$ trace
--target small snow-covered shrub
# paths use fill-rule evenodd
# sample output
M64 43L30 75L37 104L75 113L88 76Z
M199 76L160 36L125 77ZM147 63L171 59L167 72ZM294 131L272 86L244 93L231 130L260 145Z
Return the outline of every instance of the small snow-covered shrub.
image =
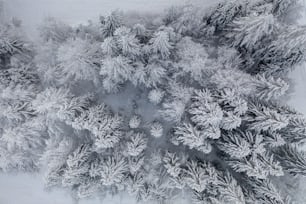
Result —
M156 105L160 103L162 100L164 96L164 91L158 89L154 89L150 91L148 95L149 101L154 104Z
M131 117L129 123L129 127L133 129L138 128L140 126L141 120L140 116L136 115L135 115Z
M153 122L150 127L150 132L153 137L158 138L162 137L163 135L163 127L161 123L159 122Z

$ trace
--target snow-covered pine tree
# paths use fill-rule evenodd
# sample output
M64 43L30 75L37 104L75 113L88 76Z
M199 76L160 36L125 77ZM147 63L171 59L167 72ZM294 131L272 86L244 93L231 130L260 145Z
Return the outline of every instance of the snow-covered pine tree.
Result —
M289 119L289 123L287 127L281 130L280 129L280 133L285 140L291 143L295 143L300 144L305 142L306 136L306 122L304 117L298 116L296 117L292 117Z
M91 97L88 95L77 97L70 93L69 89L65 88L59 88L59 89L51 87L37 94L36 98L32 101L32 105L36 113L45 114L49 118L58 119L62 120L68 124L75 120L76 117L82 112L87 109L90 103Z
M116 92L123 83L130 79L134 70L134 68L131 63L131 61L127 58L122 56L112 57L108 57L102 60L101 68L100 70L100 74L103 78L103 87L106 91L111 92Z
M271 181L267 180L258 180L254 179L249 182L253 189L254 195L255 198L257 202L261 202L269 204L280 203L291 203L286 201L285 199L278 190L273 184Z
M99 105L93 106L81 112L81 114L71 122L72 127L78 130L88 130L93 136L94 143L97 148L111 148L115 146L120 140L123 135L122 128L123 118L117 114L113 114L105 104L101 104Z
M197 38L202 36L203 34L202 30L204 23L202 20L204 13L202 8L196 7L192 5L183 5L185 6L180 6L172 7L168 10L163 20L165 24L165 25L173 27L175 31L176 32L185 36L191 36Z
M264 75L258 75L257 78L258 79L254 81L254 84L256 88L256 92L255 94L259 99L264 100L276 99L284 95L289 88L289 85L285 81L280 78L276 79L274 77L270 76L268 77Z
M136 115L135 115L133 116L132 116L129 122L129 127L133 129L134 129L139 127L141 123L141 119L140 116Z
M27 172L38 171L40 166L39 159L41 155L44 150L45 146L46 135L44 135L43 131L33 125L31 126L32 121L28 121L30 124L23 124L13 128L6 127L4 131L2 131L0 140L1 144L1 148L0 167L1 171L7 172L16 171L23 171Z
M126 150L127 154L133 157L139 156L147 147L147 142L148 142L145 134L143 133L129 132L128 134L127 132L128 140L126 144Z
M132 30L126 27L121 27L115 30L114 37L116 39L117 45L119 49L123 56L125 56L134 59L140 55L140 47L138 39L137 39L135 34L130 31Z
M223 175L221 174L218 175L218 179L217 183L218 189L220 193L220 200L223 202L235 204L242 204L246 203L245 194L244 196L243 191L241 187L235 179L229 172L225 172Z
M167 151L164 156L163 159L165 168L166 168L168 174L175 178L179 176L180 175L182 170L181 165L181 160L178 156L177 154L173 153Z
M302 151L300 151L295 147L291 145L286 145L278 148L277 156L281 162L284 169L288 172L293 175L304 175L305 177L305 171L306 167L305 162L306 164L306 157L304 152Z
M223 1L216 6L205 16L204 21L205 19L207 25L210 26L214 27L215 32L216 31L221 31L238 16L244 16L247 10L246 6L247 8L248 1L244 0L232 0L228 1Z
M44 41L51 41L57 43L61 43L72 37L73 31L72 27L54 18L50 17L46 18L45 18L39 28L40 36Z
M0 94L0 106L2 110L0 115L1 121L1 132L0 136L1 144L1 154L0 159L1 167L1 171L7 172L12 171L26 171L30 172L39 170L39 159L45 148L45 141L48 136L44 133L45 129L44 125L37 120L37 116L31 104L40 90L40 81L35 68L32 64L34 49L33 51L32 43L28 41L21 28L20 22L16 19L12 19L12 21L7 22L3 21L0 25L0 85L1 89Z
M213 66L208 66L212 63L211 62L208 58L209 58L209 54L208 54L206 49L199 43L195 43L190 37L185 37L178 42L177 46L179 58L181 59L177 65L180 69L180 73L176 73L177 75L181 75L185 78L187 74L190 74L191 79L196 80L194 81L201 82L203 78L203 77L207 77L211 75L214 70L211 68L216 68Z
M211 152L212 148L212 147L206 134L206 132L199 130L199 128L193 126L193 125L186 123L187 124L183 124L175 129L174 132L174 137L172 138L172 142L177 145L181 143L188 146L189 148L193 149L193 148L203 152L207 154Z
M207 90L203 90L199 91L195 91L195 95L192 97L192 101L190 109L188 111L191 115L191 121L200 126L219 126L221 122L223 117L223 113L221 108L218 103L214 102L209 91Z
M2 24L0 24L0 68L7 68L7 66L10 66L13 61L13 58L16 62L21 63L29 63L33 55L32 45L28 40L25 35L19 24L16 24L13 20L10 22L6 22Z
M109 16L107 16L105 20L101 21L102 25L101 32L103 37L105 38L111 36L113 36L116 29L120 27L122 24L122 14L119 10L115 10L117 11L113 11Z
M152 51L154 54L158 54L162 59L167 59L169 58L171 53L171 49L173 48L172 44L170 40L170 36L171 34L166 31L168 30L160 30L153 35L155 36L151 39L150 43L152 47Z
M46 166L47 168L44 174L44 184L47 189L51 188L56 186L57 187L62 185L63 174L66 167L66 162L70 154L74 151L75 147L75 141L70 137L65 137L65 132L63 128L57 124L49 125L47 132L49 138L46 142L46 146L45 150L40 159L41 163L41 166Z
M165 92L159 89L154 89L150 91L148 95L148 98L150 102L156 105L160 103L161 102L163 98L165 93L163 93Z
M267 131L267 130L274 131L279 130L285 128L288 124L288 118L280 113L279 114L278 110L274 110L268 107L262 106L261 104L249 102L249 106L247 120L249 124L248 125L249 129L252 129L258 131L262 131L260 130Z
M153 137L158 138L162 137L164 133L163 132L163 127L161 123L157 121L155 121L151 124L150 133Z
M68 156L67 162L66 160L67 166L65 169L62 181L63 186L67 187L71 187L74 188L84 183L86 183L86 180L90 178L88 174L90 166L90 161L92 152L90 146L85 144L81 144L71 155Z
M276 33L278 25L278 22L274 18L273 14L264 14L262 15L257 15L238 18L238 19L233 21L229 26L228 30L226 33L226 38L228 38L232 46L238 47L237 46L245 48L249 50L256 48L258 43L262 44L261 43L266 40L265 38L271 39Z
M305 34L306 31L304 27L289 26L289 27L279 34L277 38L268 46L266 48L260 49L255 52L255 56L262 57L261 63L264 65L276 65L282 68L285 73L289 71L285 67L293 67L297 64L304 60L305 46L306 41Z
M193 94L194 89L190 87L185 86L180 83L175 82L173 81L167 86L168 89L168 93L170 97L162 104L162 109L158 111L162 117L167 121L172 122L180 122L184 115L187 107L187 102L188 104Z
M217 174L215 170L209 163L205 162L189 161L186 165L186 169L183 169L184 179L184 180L189 187L193 190L200 192L204 191L210 183L212 183L216 182L217 176Z
M106 186L117 185L122 185L122 183L125 178L128 171L127 164L124 157L120 155L116 154L114 156L110 156L102 159L100 166L99 174L100 178L101 184Z
M58 63L56 72L57 72L58 81L62 84L68 84L75 83L82 80L92 81L95 85L99 85L99 80L98 73L101 61L101 54L99 45L95 42L90 42L89 40L77 39L72 39L68 40L64 43L62 43L58 49L57 54L57 59Z

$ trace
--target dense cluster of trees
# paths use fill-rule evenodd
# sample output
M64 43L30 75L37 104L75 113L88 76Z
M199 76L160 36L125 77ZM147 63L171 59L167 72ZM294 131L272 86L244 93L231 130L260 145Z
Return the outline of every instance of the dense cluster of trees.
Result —
M299 147L306 140L306 121L303 115L284 104L280 99L288 93L290 83L287 73L305 60L306 28L296 24L294 16L300 7L298 0L226 0L208 9L191 6L173 7L156 19L139 19L138 23L130 24L128 16L116 10L106 17L101 16L98 23L90 22L86 25L71 27L52 18L46 19L40 27L40 40L35 43L28 41L21 30L19 21L4 22L0 27L0 119L0 171L44 171L46 187L69 187L77 199L103 194L112 194L128 192L142 202L153 201L162 202L176 198L183 192L197 204L209 203L214 204L290 204L294 202L281 189L283 177L306 176L306 155ZM124 94L128 86L136 95L135 104L125 110L114 111L109 100L117 100L113 96ZM144 110L138 107L141 102L146 104ZM147 113L147 109L153 109L154 114ZM128 99L119 103L128 104Z

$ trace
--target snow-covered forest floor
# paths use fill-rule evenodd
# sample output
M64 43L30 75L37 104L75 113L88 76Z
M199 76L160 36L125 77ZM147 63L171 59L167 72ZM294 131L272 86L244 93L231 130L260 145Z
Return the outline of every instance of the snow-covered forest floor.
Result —
M166 8L174 4L184 4L185 0L157 0L153 1L143 0L118 0L114 1L104 0L93 0L89 1L81 0L7 0L8 10L7 16L15 16L23 21L23 25L31 39L35 39L38 34L36 30L42 19L47 16L53 16L71 25L75 25L86 22L86 19L96 19L99 14L105 14L115 9L127 11L136 11L158 13L162 11ZM51 192L47 192L43 191L42 178L38 175L35 176L26 174L16 175L1 174L0 177L0 204L15 204L19 203L30 204L38 204L42 203L51 204L71 204L77 201L72 200L68 191L60 190L55 190ZM102 100L107 104L111 106L115 111L119 111L123 110L128 114L132 110L124 106L132 106L135 100L138 102L137 107L138 107L137 114L142 116L146 124L150 124L154 118L155 107L147 102L145 97L148 93L135 94L132 87L126 87L126 90L120 95L109 95ZM302 65L291 74L292 79L295 84L294 91L290 96L288 103L301 112L306 114L306 66ZM133 204L137 202L125 195L119 195L114 198L107 199L102 203L113 204ZM210 6L217 1L206 0L198 0L191 2L195 4L206 4ZM84 200L77 203L81 204L94 204L101 203L98 198L91 200ZM182 203L187 203L191 202L182 200L176 201L175 204ZM303 193L296 192L301 196L300 201L304 201ZM304 190L301 185L300 191L303 192L306 188ZM124 105L120 101L125 101ZM103 95L97 97L104 97Z

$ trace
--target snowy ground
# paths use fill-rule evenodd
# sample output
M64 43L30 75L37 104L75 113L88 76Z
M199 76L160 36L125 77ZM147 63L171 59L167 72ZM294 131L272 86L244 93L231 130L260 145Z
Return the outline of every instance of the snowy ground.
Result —
M296 108L299 111L306 115L306 62L305 64L300 66L291 73L291 78L293 79L294 85L294 92L290 94L292 95L291 96L288 102L291 106ZM300 23L301 24L306 25L306 10L303 11L302 16ZM304 7L306 4L306 0L304 0Z
M0 174L0 204L17 204L21 203L26 204L42 204L40 203L48 204L73 204L72 200L68 193L61 190L51 192L47 192L43 190L43 185L40 177L31 175L23 174L14 175ZM90 202L86 204L91 204Z
M77 24L87 20L96 18L99 14L105 14L117 8L124 10L131 10L145 12L160 12L170 5L187 3L185 0L5 0L11 14L22 20L27 31L32 37L38 34L35 29L44 17L53 16L70 24ZM42 204L73 204L74 202L66 191L57 191L47 192L43 191L43 187L41 177L37 176L23 174L21 175L0 175L0 204ZM288 103L306 115L306 65L302 65L291 74L295 84L295 90ZM132 204L136 202L121 198L117 198L110 201L105 201L102 203L113 204ZM188 0L194 3L202 3L211 4L216 0ZM80 202L80 204L95 204L100 203L98 199Z
M306 115L306 64L299 66L291 75L292 80L293 78L294 84L294 92L290 94L291 96L288 103L293 107L295 107L298 111L304 113L302 114Z

